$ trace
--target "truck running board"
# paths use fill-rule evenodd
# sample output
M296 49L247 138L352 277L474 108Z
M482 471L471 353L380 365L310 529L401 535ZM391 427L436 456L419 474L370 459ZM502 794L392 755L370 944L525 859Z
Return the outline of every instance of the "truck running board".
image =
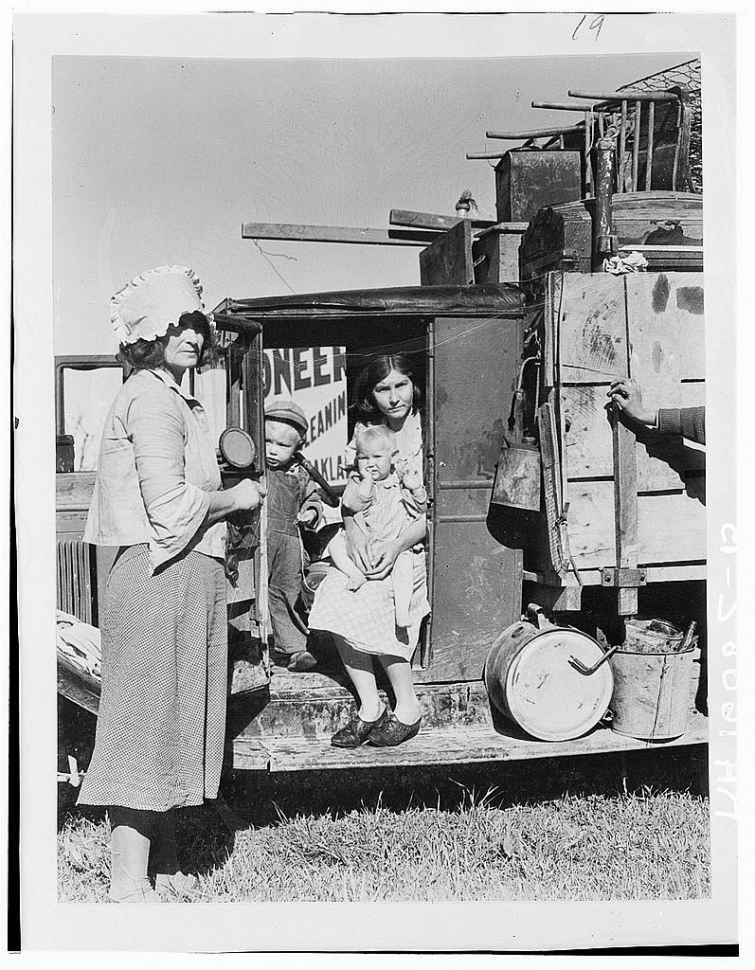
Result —
M377 748L365 745L353 751L331 747L328 738L291 737L256 739L241 736L233 741L233 765L236 770L260 770L274 772L313 770L445 765L508 761L680 747L708 743L708 718L696 712L691 715L687 733L673 741L649 743L622 736L603 726L579 739L563 742L547 742L507 736L488 730L458 728L451 730L430 730L396 748Z

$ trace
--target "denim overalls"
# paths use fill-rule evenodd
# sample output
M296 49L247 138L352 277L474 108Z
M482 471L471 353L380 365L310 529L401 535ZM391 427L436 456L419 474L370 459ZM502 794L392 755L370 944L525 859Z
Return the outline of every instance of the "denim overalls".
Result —
M305 650L308 630L305 620L305 608L302 600L303 584L304 556L297 517L305 502L311 481L303 469L297 467L289 471L267 469L265 476L267 487L267 542L269 585L268 590L270 615L273 632L275 650L289 655Z

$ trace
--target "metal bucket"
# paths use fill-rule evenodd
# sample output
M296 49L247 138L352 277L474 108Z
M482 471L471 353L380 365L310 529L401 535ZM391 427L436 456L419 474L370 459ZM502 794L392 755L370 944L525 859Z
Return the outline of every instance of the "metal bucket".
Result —
M612 730L620 734L643 740L669 740L683 735L687 729L690 710L690 689L694 649L690 647L682 652L668 653L629 652L621 648L613 655L614 692L610 707L613 713Z
M613 690L613 677L609 663L602 663L590 676L580 672L569 662L576 659L586 667L594 667L605 655L599 644L586 634L574 629L547 625L542 628L523 620L511 625L500 634L486 658L484 679L491 702L495 708L530 735L541 740L560 741L577 738L591 730L606 713Z
M533 444L516 443L502 449L497 463L491 501L492 503L510 508L538 512L541 506L541 470L539 449Z

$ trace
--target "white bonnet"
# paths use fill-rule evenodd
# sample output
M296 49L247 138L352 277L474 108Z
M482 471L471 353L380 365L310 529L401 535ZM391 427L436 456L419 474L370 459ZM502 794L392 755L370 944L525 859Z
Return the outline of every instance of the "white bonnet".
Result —
M204 305L201 299L202 285L193 270L184 266L172 265L158 267L141 274L128 283L111 298L111 321L114 332L120 344L131 344L140 339L152 340L165 335L170 326L177 323L182 314L197 311L204 312Z

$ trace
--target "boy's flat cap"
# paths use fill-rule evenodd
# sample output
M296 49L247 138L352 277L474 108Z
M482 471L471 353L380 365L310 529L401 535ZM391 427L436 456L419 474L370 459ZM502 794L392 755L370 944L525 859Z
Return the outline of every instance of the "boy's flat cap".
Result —
M282 421L291 424L305 436L308 429L308 420L302 408L290 399L271 399L265 406L265 417L270 419Z

